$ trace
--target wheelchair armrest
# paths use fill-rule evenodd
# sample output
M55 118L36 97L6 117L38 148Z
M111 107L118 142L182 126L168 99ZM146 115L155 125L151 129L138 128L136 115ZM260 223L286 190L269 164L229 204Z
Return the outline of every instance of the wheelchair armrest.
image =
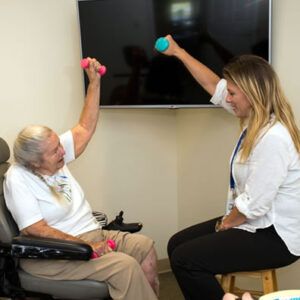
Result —
M89 260L91 257L93 251L91 247L87 244L74 241L60 240L62 239L45 238L29 236L19 236L12 239L11 252L13 257L21 258L25 258L52 259L77 260Z

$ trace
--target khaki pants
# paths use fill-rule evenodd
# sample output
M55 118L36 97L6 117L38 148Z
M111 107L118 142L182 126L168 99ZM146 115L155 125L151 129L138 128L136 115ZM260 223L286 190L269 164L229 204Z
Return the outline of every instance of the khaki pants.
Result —
M106 254L98 258L87 261L48 260L25 259L21 260L21 267L27 272L36 276L42 277L55 280L75 280L90 279L107 282L110 294L113 299L132 300L138 299L141 300L156 300L157 298L153 290L147 280L140 265L147 255L155 242L145 236L138 234L133 234L117 231L95 230L77 236L86 241L95 241L111 239L116 241L117 247L115 251Z

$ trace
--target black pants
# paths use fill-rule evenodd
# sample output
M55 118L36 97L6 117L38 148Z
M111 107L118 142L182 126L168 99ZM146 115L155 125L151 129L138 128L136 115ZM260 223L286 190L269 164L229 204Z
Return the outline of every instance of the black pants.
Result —
M255 233L251 233L240 229L231 229L215 233L215 223L220 218L215 219L195 225L177 233L171 238L168 244L168 253L172 269L180 287L186 300L221 300L224 294L224 291L215 277L216 274L225 274L230 272L245 271L252 271L262 269L277 268L285 266L290 264L297 260L297 256L291 254L282 240L276 232L273 226L259 230Z

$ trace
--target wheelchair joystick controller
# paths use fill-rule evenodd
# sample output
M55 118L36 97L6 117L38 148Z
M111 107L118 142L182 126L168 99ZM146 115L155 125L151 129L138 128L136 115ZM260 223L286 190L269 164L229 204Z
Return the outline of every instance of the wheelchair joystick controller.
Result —
M109 247L113 250L116 248L116 242L113 240L109 239L108 241L107 239L107 243ZM91 259L94 259L100 257L97 253L98 252L93 251L91 257Z
M108 230L113 230L126 231L132 233L134 233L139 231L142 229L143 225L141 222L129 223L124 223L123 214L125 213L122 211L120 211L116 218L103 228L103 229Z
M89 60L86 58L85 58L81 60L80 64L83 69L85 69L89 67ZM103 65L101 65L98 70L98 72L101 76L105 75L105 74L107 70L105 66Z
M116 224L121 225L123 222L123 216L124 212L122 211L120 211L119 215L116 216L115 220Z

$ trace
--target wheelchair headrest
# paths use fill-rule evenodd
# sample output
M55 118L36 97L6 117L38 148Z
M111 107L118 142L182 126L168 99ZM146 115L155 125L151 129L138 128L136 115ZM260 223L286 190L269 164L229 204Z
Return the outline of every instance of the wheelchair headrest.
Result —
M8 144L7 145L6 141L1 138L0 139L0 164L7 161L9 159L10 155L10 150Z
M10 156L10 151L6 141L0 138L0 240L2 243L6 243L10 244L13 237L18 234L18 228L8 210L6 206L4 197L3 192L3 185L4 175L9 167L11 165L7 161Z

